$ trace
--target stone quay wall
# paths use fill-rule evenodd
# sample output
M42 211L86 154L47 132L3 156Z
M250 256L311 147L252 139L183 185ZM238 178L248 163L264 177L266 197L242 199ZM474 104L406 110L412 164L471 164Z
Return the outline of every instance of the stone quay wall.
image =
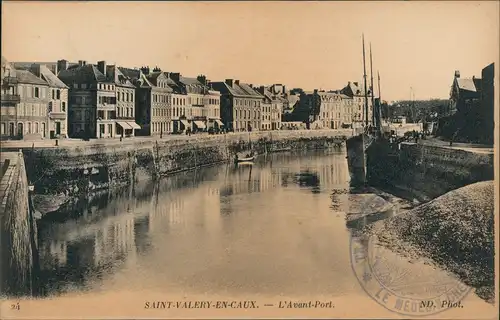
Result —
M108 141L100 143L52 148L25 149L26 165L29 179L34 183L36 194L73 194L95 190L123 186L142 179L153 178L227 161L231 161L235 155L252 149L259 154L289 149L319 149L342 144L346 137L352 135L352 130L298 130L290 131L256 132L219 135L181 136L155 140Z
M447 192L476 182L494 180L494 155L490 153L483 153L450 148L410 143L401 143L399 151L392 156L387 156L387 152L380 152L384 156L374 157L373 161L378 161L379 180L375 184L381 180L385 185L407 193L418 200L427 201L442 195ZM371 164L371 170L376 165Z
M7 170L5 174L2 178L3 196L0 208L0 222L1 228L0 239L0 244L1 260L0 265L1 283L0 283L2 295L17 296L28 295L33 294L35 277L33 271L37 263L37 232L36 223L29 206L28 182L26 174L24 158L22 152L18 152L17 158Z

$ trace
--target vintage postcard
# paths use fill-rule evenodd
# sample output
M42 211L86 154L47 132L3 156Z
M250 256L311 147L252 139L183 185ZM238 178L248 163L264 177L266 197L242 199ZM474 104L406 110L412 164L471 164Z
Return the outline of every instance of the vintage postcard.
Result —
M2 1L1 64L0 319L216 319L220 318L437 319L498 319L499 109L499 1L122 1Z

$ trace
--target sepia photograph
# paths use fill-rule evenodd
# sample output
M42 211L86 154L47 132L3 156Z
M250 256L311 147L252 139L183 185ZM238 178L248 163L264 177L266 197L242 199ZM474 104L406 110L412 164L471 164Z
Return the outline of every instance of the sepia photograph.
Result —
M289 319L498 319L499 280L499 109L500 1L2 1L0 156L0 319Z

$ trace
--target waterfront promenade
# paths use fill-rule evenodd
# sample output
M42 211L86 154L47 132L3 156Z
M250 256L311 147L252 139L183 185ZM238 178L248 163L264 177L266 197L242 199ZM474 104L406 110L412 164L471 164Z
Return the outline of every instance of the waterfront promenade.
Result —
M10 150L35 147L36 148L81 147L98 145L111 146L136 144L165 141L177 141L196 142L224 140L225 139L236 140L240 139L246 141L250 138L253 141L263 138L271 139L292 138L306 137L335 136L345 136L347 137L352 135L352 130L348 129L342 130L294 130L272 131L238 132L233 132L225 134L210 135L206 133L201 133L189 135L172 135L172 134L160 136L140 136L124 138L121 142L119 138L93 139L86 141L79 139L59 139L56 147L56 140L16 140L2 141L1 146L1 150Z
M481 153L490 154L494 153L494 147L492 146L478 144L466 143L462 143L454 142L450 147L449 141L445 141L438 138L430 137L423 139L419 139L418 143L421 144L426 145L446 148L450 149L461 150L467 151L475 153Z

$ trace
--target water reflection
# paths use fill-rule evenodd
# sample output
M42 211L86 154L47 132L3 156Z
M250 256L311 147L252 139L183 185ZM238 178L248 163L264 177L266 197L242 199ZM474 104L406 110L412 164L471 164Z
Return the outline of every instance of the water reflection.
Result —
M338 220L339 214L346 211L349 199L336 199L332 205L333 195L347 190L349 177L344 154L338 153L311 152L300 154L282 153L260 158L253 166L224 165L205 168L168 177L156 183L145 182L110 193L104 193L70 204L40 221L39 240L41 259L40 277L45 294L77 290L95 290L104 288L111 277L125 289L140 286L178 286L208 290L228 289L249 290L256 287L246 281L259 281L270 290L299 290L292 282L292 274L309 277L300 290L317 292L321 276L333 272L329 263L323 267L312 264L314 260L338 264L337 272L344 274L349 270L348 236L343 219ZM331 257L323 257L320 253L328 250L327 243L333 241L344 247L339 257L327 252ZM294 259L297 249L302 253L303 246L311 246L310 257L299 262ZM323 284L325 292L330 292L339 286ZM276 268L281 265L290 275L277 273ZM144 268L154 275L145 276ZM123 276L123 283L115 279ZM311 276L314 270L318 276Z

